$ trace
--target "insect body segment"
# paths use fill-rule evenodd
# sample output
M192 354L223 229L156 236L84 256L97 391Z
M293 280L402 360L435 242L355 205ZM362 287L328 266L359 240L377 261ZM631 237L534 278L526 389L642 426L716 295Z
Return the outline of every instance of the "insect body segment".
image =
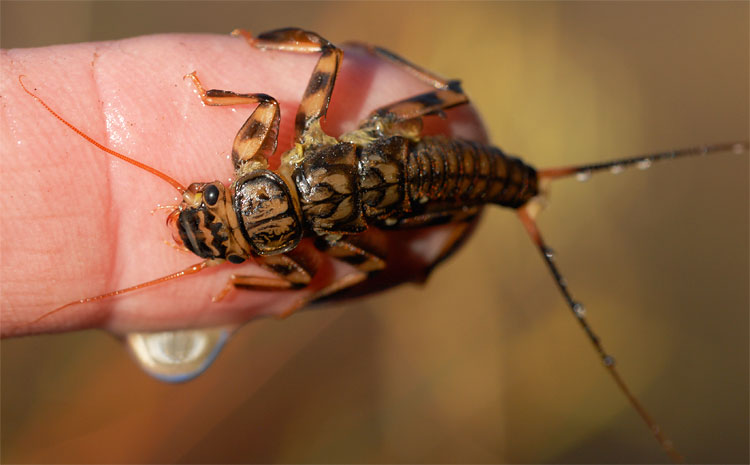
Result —
M233 204L237 217L240 221L243 236L258 255L267 255L286 252L291 250L298 244L302 237L302 226L298 209L292 198L289 187L279 175L267 170L261 170L247 174L235 183L236 190Z

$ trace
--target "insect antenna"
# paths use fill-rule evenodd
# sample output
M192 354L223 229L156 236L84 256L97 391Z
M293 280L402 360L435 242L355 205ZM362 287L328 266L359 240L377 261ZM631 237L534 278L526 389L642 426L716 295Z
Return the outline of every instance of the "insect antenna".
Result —
M186 190L184 186L166 174L147 165L108 148L87 135L70 123L57 113L38 96L25 87L23 81L24 75L19 75L18 80L24 91L38 101L46 110L80 136L101 150L122 160L157 176L171 185L182 194Z
M539 170L538 175L541 180L552 180L575 175L580 180L586 180L593 173L608 170L614 173L618 173L624 169L635 166L641 169L647 169L655 162L685 157L702 155L732 151L737 154L747 152L750 145L749 141L738 141L726 143L698 146L632 157L616 159L606 162L559 167Z
M683 463L683 457L675 448L671 440L666 437L659 426L653 419L645 408L631 391L615 367L616 363L614 358L606 352L601 343L600 338L596 335L585 317L585 309L582 303L573 298L565 280L554 262L554 254L544 241L534 219L535 209L525 206L517 210L520 219L530 237L540 252L555 281L558 288L574 316L583 329L599 355L605 367L627 399L646 424L661 446L675 463Z
M45 313L33 320L19 325L16 329L32 325L70 306L98 301L175 279L188 275L197 273L209 266L217 264L214 260L205 260L199 263L174 273L149 281L93 297L85 298L71 302ZM170 184L182 194L186 191L185 187L180 183L164 173L149 166L115 151L103 145L92 138L63 118L38 96L29 90L23 83L24 75L18 75L18 81L24 91L36 100L51 114L77 134L101 150L124 161L144 170L160 178Z
M21 324L16 328L22 328L36 323L64 309L74 305L83 304L97 301L134 291L147 287L155 285L185 276L197 273L209 266L213 264L211 260L205 260L180 271L149 281L125 288L92 297L77 300L63 305L41 315L35 319L29 322Z

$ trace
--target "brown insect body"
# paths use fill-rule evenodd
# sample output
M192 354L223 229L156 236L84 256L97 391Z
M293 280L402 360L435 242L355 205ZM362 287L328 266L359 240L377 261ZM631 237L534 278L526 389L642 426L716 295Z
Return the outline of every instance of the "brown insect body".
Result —
M304 160L294 166L290 161L294 150L282 157L285 164L279 171L291 173L291 183L270 170L258 170L239 178L227 191L220 183L192 184L185 193L186 199L178 209L179 221L175 222L182 244L198 256L209 259L225 259L237 264L252 256L280 254L292 250L305 235L327 238L333 243L342 235L363 233L370 225L385 229L414 228L469 219L476 215L483 204L490 203L517 209L538 194L537 175L533 168L493 147L462 140L442 137L408 138L401 135L375 134L365 128L361 128L330 144L316 145L302 150ZM344 142L339 140L358 140L369 139L366 143ZM318 241L322 248L327 249L326 241Z
M383 228L418 227L440 223L456 221L475 214L480 206L487 203L516 208L522 205L538 194L536 171L519 160L508 156L498 149L468 141L443 137L410 138L385 133L375 135L372 141L365 145L342 143L329 149L325 148L305 157L304 163L295 170L294 177L303 205L303 212L309 213L308 225L316 234L329 233L336 234L362 232L368 223ZM356 133L341 136L345 140L358 138Z
M469 102L457 81L447 81L381 48L360 45L369 53L403 68L435 89L382 107L371 113L355 130L335 138L322 131L321 121L325 116L343 55L340 49L315 33L292 28L268 32L255 38L245 31L234 31L256 48L320 54L295 118L295 145L282 155L278 170L269 170L268 159L276 150L280 119L279 104L267 94L243 94L220 90L205 90L194 72L189 74L204 104L213 106L258 104L235 138L232 153L236 179L228 187L219 182L191 184L187 189L170 177L99 144L67 122L31 92L23 88L65 124L99 148L160 177L182 192L183 202L167 217L177 242L205 261L189 268L149 282L67 304L37 318L33 323L69 306L100 300L184 276L223 262L240 263L250 258L277 277L233 275L215 299L219 300L235 289L280 290L310 285L318 270L320 251L353 266L359 273L329 282L317 282L313 293L296 302L281 315L286 316L320 298L366 293L408 280L420 280L461 243L484 205L491 204L514 208L553 276L564 299L617 384L669 455L676 461L680 456L618 374L615 363L587 322L582 304L573 299L534 221L546 183L558 178L643 165L666 159L726 151L745 152L749 146L747 141L696 147L587 165L573 166L538 171L495 147L443 136L422 136L422 118ZM404 230L446 223L451 230L437 254L413 273L382 273L373 279L365 279L387 268L389 257L402 252L397 236Z

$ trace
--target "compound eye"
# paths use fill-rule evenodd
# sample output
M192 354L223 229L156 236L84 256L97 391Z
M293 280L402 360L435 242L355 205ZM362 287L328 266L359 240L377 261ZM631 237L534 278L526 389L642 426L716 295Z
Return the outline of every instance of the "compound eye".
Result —
M218 188L214 185L210 185L203 191L203 196L205 203L209 205L209 206L213 206L218 200L219 196L219 192Z

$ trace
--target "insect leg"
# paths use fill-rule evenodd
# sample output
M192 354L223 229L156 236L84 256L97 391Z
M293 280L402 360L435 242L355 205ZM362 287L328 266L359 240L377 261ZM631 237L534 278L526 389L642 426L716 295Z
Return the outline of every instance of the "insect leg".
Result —
M298 300L291 306L282 312L279 316L280 319L287 318L298 310L303 308L315 301L356 285L366 280L368 275L362 271L358 273L348 274L339 279L335 280L331 283L313 294Z
M436 258L425 270L425 276L429 275L433 270L456 251L463 243L477 223L474 219L478 218L475 216L454 225L447 240L446 240Z
M534 219L534 210L525 205L517 210L520 219L532 240L539 250L556 283L558 288L570 309L592 343L606 368L620 389L647 425L659 443L672 460L678 463L683 462L683 457L674 447L671 441L665 436L660 427L652 418L645 408L630 390L615 367L615 359L605 351L598 337L588 323L585 317L585 310L581 303L573 299L565 281L553 260L553 253L542 238Z
M453 223L470 222L474 220L481 210L481 207L477 206L468 207L456 209L449 209L429 212L392 221L390 219L386 219L381 227L402 229L417 228Z
M456 80L448 80L411 62L391 51L381 47L365 43L357 42L346 42L344 45L348 48L358 48L372 55L390 62L400 67L426 83L438 89L453 88L459 88L460 93L460 81Z
M248 31L236 30L231 34L244 36L252 46L262 49L288 51L302 53L322 53L311 76L299 106L295 121L295 142L302 142L304 134L316 122L325 117L343 56L343 52L330 42L316 33L296 28L284 28L260 34L257 38L253 38Z
M467 103L468 99L460 90L448 89L442 89L421 94L401 100L374 110L365 120L361 122L359 127L363 129L375 127L387 135L394 130L398 131L400 127L397 123L413 121L424 116L442 114L443 110ZM416 131L417 136L421 131L421 127L414 129L408 128L407 132Z
M301 245L293 250L284 254L258 257L254 260L266 269L277 275L276 277L264 277L240 275L232 275L223 290L213 299L218 302L234 289L278 291L298 289L315 284L314 280L320 270L324 280L328 271L323 269L326 265L321 259L321 255L310 247ZM285 318L316 300L364 281L368 276L367 271L348 274L297 300L280 314L279 318ZM369 258L370 268L374 269L379 260L384 265L384 261L372 255ZM361 271L367 260L360 260L361 266L357 266Z
M256 108L238 132L233 143L232 158L236 173L240 175L257 168L262 169L267 168L267 160L276 150L280 118L279 103L272 97L266 94L259 93L251 94L240 94L229 91L212 89L207 91L202 85L195 72L185 75L192 80L204 104L214 106L218 106L259 103Z
M436 89L435 91L428 92L404 99L379 108L372 112L360 127L370 126L378 120L384 119L394 122L403 121L433 114L438 114L446 109L468 103L468 97L463 93L459 80L448 80L441 77L412 63L389 50L380 47L354 42L356 43L347 43L348 46L360 48L377 57L388 61L400 67Z
M465 209L449 210L438 212L432 212L399 220L394 226L400 229L419 228L427 226L443 225L450 224L450 230L435 258L426 263L421 278L416 280L423 283L434 269L450 256L453 252L459 248L476 225L478 216L481 211L479 207ZM385 227L390 226L386 224Z
M224 288L216 295L212 299L215 303L224 299L232 290L240 288L248 290L265 290L269 291L276 290L288 290L293 288L293 284L289 281L280 277L266 277L232 274L228 280Z
M335 241L329 241L323 238L319 238L315 243L316 248L339 260L347 263L355 267L359 270L368 273L381 270L386 267L386 257L387 253L385 239L382 233L378 234L371 234L369 232L356 235L351 235Z
M213 301L221 301L232 289L285 290L304 287L309 284L320 266L320 260L312 249L299 246L293 250L284 254L255 257L254 261L267 270L275 274L275 277L263 277L232 274L222 291L214 297Z

